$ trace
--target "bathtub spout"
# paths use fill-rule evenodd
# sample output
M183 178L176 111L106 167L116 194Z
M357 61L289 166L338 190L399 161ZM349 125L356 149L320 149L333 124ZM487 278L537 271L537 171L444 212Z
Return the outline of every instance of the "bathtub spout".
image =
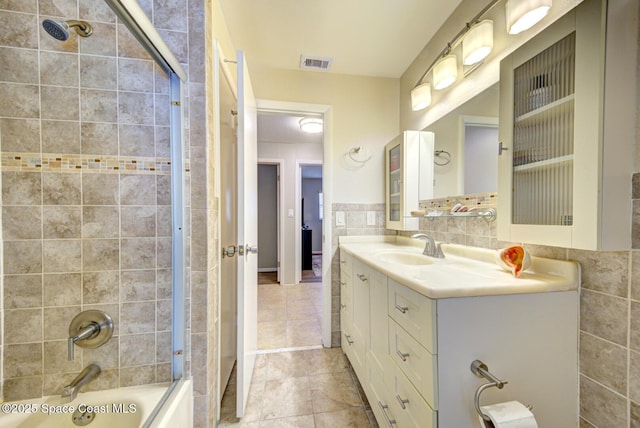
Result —
M76 398L79 391L81 387L89 383L95 379L100 375L101 371L100 367L96 364L90 364L82 370L82 371L70 384L65 386L62 395L61 393L61 398L63 402L71 402Z

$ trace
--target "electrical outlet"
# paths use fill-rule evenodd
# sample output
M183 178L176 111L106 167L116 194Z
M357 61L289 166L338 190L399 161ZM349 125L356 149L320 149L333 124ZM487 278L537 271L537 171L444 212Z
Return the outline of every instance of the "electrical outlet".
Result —
M336 211L335 218L336 226L339 227L343 227L346 225L345 216L345 212L341 211Z
M368 226L375 226L376 224L376 213L373 211L367 211L366 216L366 221Z

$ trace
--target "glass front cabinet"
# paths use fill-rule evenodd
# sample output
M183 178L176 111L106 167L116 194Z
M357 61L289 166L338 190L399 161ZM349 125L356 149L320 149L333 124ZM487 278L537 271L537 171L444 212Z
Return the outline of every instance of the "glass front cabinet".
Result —
M629 118L629 112L635 111L633 94L625 87L632 79L637 46L631 46L632 60L609 50L623 51L618 45L625 29L607 27L607 14L620 12L621 6L601 0L587 0L503 60L500 69L500 122L498 216L498 240L594 250L630 249L631 227L631 176L633 169L632 153L635 118Z
M411 217L411 211L419 210L419 201L433 198L433 172L434 136L432 132L422 131L405 131L387 144L385 149L386 213L386 228L396 230L419 230L419 217Z

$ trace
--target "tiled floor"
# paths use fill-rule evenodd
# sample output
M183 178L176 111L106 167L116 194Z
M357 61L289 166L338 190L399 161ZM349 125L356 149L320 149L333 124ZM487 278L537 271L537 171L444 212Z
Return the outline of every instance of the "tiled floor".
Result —
M292 286L282 286L274 282L267 283L262 275L258 288L258 350L268 350L309 346L321 344L321 313L322 309L321 294L322 283L304 283Z
M368 418L374 419L367 403L362 400L345 356L339 348L333 348L260 354L257 359L245 414L241 420L235 417L235 397L236 391L235 374L231 379L222 401L220 427L267 428L362 428L377 427L374 420L372 425Z

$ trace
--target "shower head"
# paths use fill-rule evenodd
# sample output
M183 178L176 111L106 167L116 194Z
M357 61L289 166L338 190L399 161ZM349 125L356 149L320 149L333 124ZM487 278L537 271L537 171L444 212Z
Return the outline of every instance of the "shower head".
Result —
M45 19L41 24L47 33L56 39L61 41L65 41L69 39L69 28L74 28L77 34L83 37L89 37L93 32L91 25L84 21L71 20L63 21L57 21L49 19Z

